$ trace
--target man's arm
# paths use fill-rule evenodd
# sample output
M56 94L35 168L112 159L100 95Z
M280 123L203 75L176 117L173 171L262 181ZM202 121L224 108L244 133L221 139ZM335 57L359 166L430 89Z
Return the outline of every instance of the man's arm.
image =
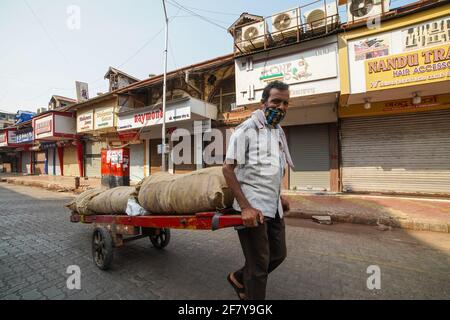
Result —
M256 209L251 206L244 194L234 171L237 163L225 163L223 166L223 173L228 186L231 190L237 201L241 209L241 214L244 225L250 227L254 227L258 225L258 219L261 224L264 223L264 217L261 211Z
M281 196L280 197L283 209L283 211L287 212L288 211L290 210L290 206L289 201L285 198Z

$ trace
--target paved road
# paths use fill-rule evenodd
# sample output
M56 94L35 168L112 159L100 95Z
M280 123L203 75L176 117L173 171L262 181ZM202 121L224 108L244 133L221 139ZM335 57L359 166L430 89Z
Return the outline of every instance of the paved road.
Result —
M116 251L112 270L105 272L98 270L93 264L90 251L91 229L89 225L73 224L68 221L69 212L63 206L72 196L29 187L0 184L0 299L236 299L225 278L228 272L240 266L243 262L236 232L231 229L215 231L173 231L171 244L162 251L153 248L147 238L130 243ZM367 226L341 224L330 226L321 226L305 220L292 219L287 221L288 258L269 278L267 299L450 299L450 235L441 233L393 231L379 231ZM66 286L67 275L66 270L69 265L78 265L81 269L81 290L69 290ZM369 265L378 265L381 271L381 289L368 290L366 282L369 276L366 272Z

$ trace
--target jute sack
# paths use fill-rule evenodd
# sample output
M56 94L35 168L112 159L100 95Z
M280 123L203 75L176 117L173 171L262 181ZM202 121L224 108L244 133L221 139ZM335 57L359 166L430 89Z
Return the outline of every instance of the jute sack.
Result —
M103 189L91 189L85 191L79 195L69 203L65 206L67 207L74 212L83 215L92 215L96 213L94 212L93 212L88 209L88 205L91 200L92 199L104 191Z
M153 214L190 214L200 212L211 211L231 207L233 200L231 192L227 185L222 172L222 167L212 167L199 170L186 174L174 175L167 173L158 173L147 178L140 185L138 200L141 206Z
M122 215L126 214L127 205L129 197L136 197L137 195L135 187L126 186L122 186L106 190L97 195L89 201L88 206L88 210L97 214L113 215L117 214Z

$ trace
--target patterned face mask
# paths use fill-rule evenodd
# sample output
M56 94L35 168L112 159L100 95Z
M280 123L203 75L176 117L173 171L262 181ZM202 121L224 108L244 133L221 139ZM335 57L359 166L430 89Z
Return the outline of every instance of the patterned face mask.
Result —
M270 107L268 108L266 108L265 111L264 111L267 122L270 125L276 125L280 123L284 118L286 113L282 110L278 108Z

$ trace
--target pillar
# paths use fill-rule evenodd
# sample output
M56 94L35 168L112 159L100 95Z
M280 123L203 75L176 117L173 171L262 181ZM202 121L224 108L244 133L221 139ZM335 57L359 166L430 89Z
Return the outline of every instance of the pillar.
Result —
M77 159L79 170L79 176L82 177L84 176L83 158L83 143L81 140L77 140L76 143L77 155Z
M63 169L63 156L64 152L63 151L63 147L59 146L57 148L58 157L60 168L61 176L65 175L64 174Z

